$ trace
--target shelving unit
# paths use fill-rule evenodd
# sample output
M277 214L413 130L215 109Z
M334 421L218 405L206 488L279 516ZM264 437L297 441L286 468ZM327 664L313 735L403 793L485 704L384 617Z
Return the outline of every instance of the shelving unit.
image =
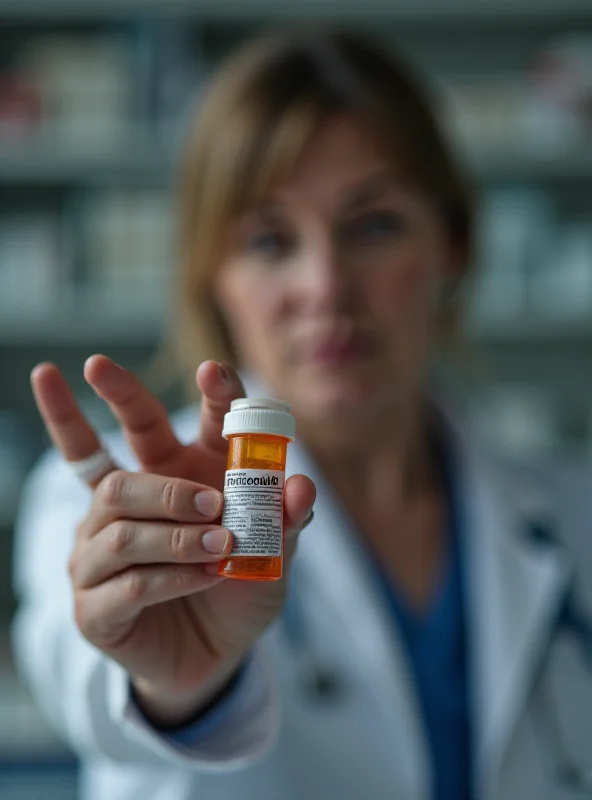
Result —
M89 346L115 344L124 340L129 345L152 345L157 343L163 332L165 322L163 310L158 307L128 308L117 311L111 306L93 303L87 299L36 311L18 312L13 309L0 309L0 346L24 345L42 342L48 346L55 345L66 346L70 343L78 347L83 343Z
M206 73L234 43L263 24L299 19L323 19L355 23L394 41L424 69L444 80L450 75L516 73L541 46L559 32L592 32L592 3L588 0L499 0L494 3L479 0L293 0L95 0L91 3L74 0L0 0L0 20L11 39L34 37L97 35L127 37L137 57L134 28L150 29L148 49L157 47L161 29L170 28L196 56L195 89ZM128 137L104 151L59 145L59 141L30 139L14 148L0 142L0 195L16 198L21 209L43 197L46 205L81 207L92 194L130 189L169 191L176 172L177 152L170 139L154 129L154 119L130 125ZM43 313L11 312L0 300L0 344L6 353L37 346L58 347L63 358L72 347L102 345L146 348L156 344L164 326L165 311L154 308L121 314L109 310L111 303L49 304ZM543 191L569 200L575 192L586 200L592 180L592 157L588 147L543 155L523 143L510 151L505 145L498 150L475 143L459 150L482 187L503 184L536 186ZM568 350L575 337L581 346L592 340L586 325L550 326L542 321L518 319L502 328L472 331L469 339L483 348L530 347L532 342L546 342ZM0 200L0 213L13 208ZM147 63L144 49L139 63Z

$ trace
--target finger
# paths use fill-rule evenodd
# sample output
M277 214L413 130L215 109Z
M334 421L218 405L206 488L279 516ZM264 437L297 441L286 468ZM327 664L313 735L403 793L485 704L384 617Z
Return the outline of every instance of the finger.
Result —
M296 536L309 521L316 497L316 488L311 479L303 475L293 475L286 481L284 491L284 528L287 538Z
M104 355L94 355L85 362L84 377L94 390L108 405L115 416L121 424L125 435L145 471L159 471L159 467L173 458L182 446L176 437L170 424L167 413L162 403L146 389L132 372L123 368Z
M202 400L200 418L200 439L206 448L225 454L227 453L228 444L222 437L222 432L225 414L230 410L230 404L232 400L245 396L245 390L236 372L232 367L212 361L208 361L201 364L197 371L196 379L197 385L202 395Z
M124 625L129 631L129 626L144 608L206 590L225 579L221 576L205 574L202 565L179 565L137 566L120 573L111 579L91 589L83 590L76 593L75 613L77 625L83 634L98 647L116 646L119 640L125 637Z
M68 462L86 459L102 448L99 438L80 410L71 389L57 366L47 362L36 366L31 373L31 385L37 405L52 441Z
M284 490L284 556L289 559L293 555L299 535L312 519L314 502L316 497L316 488L313 482L305 475L294 475L287 479ZM215 567L206 566L204 569L208 572Z
M120 518L151 520L172 520L188 523L200 523L213 521L220 515L223 505L223 496L217 490L183 479L144 473L135 473L116 470L101 481L94 494L90 512L84 525L86 538L94 535L108 524Z
M212 525L176 525L154 522L140 522L130 519L120 519L107 526L91 539L77 547L70 561L70 574L75 587L83 589L90 588L133 566L145 564L192 563L216 563L232 549L233 536L227 529Z

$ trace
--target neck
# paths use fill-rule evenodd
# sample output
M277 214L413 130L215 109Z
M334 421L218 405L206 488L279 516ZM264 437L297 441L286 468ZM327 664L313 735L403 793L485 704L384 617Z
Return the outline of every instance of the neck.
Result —
M352 435L350 427L339 437L301 427L300 436L308 447L364 539L380 560L384 568L413 606L421 609L432 595L444 561L445 545L443 534L445 527L445 506L440 478L429 433L428 409L421 403L411 403L405 414L399 409L390 415L387 424L368 426Z
M414 401L405 412L398 408L379 422L370 419L367 424L356 426L348 425L344 431L331 430L325 425L311 426L299 421L299 436L312 454L333 487L351 497L356 496L372 506L375 495L382 501L387 497L402 503L411 497L433 490L437 480L437 472L429 434L428 412L424 404Z

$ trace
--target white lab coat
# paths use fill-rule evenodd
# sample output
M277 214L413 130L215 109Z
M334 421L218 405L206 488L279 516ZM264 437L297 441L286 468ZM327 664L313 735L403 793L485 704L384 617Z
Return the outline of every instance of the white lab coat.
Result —
M262 640L230 716L196 746L185 749L170 744L144 722L131 703L125 672L86 642L74 626L66 567L76 523L86 511L90 495L55 455L48 455L31 477L23 500L16 551L16 587L21 603L13 631L18 660L42 707L83 759L83 800L429 800L430 766L405 652L361 547L343 513L304 452L294 444L288 471L309 473L319 488L314 522L303 532L295 561L293 586L306 635L302 643L287 635L288 626L278 622ZM575 574L583 605L592 608L591 477L582 472L502 465L483 454L460 425L450 422L465 522L461 534L467 562L468 627L474 707L473 746L478 800L564 800L581 796L561 784L553 773L561 745L580 766L592 764L592 677L570 635L556 625L557 615ZM341 690L334 698L311 697L304 675L320 668L336 676ZM528 534L527 518L551 523L568 549L535 543ZM553 691L553 708L561 727L561 743L551 741L548 715L540 702L542 686ZM196 410L188 409L175 419L181 439L192 439L196 428ZM134 469L135 463L122 439L113 436L108 442L122 466Z

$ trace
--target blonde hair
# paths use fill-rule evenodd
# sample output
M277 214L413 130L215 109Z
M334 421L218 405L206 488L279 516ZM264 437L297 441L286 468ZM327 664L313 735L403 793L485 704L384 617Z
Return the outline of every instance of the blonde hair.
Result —
M468 256L472 241L473 213L469 189L437 124L430 100L409 71L393 56L377 47L373 41L350 31L307 29L275 32L248 42L220 68L201 103L191 126L181 167L179 258L171 342L179 366L192 374L203 359L210 358L236 364L234 351L223 320L213 298L211 278L221 261L227 227L236 215L265 196L273 186L286 177L314 130L330 115L345 113L356 117L393 158L399 168L403 166L412 182L438 207L452 238Z

